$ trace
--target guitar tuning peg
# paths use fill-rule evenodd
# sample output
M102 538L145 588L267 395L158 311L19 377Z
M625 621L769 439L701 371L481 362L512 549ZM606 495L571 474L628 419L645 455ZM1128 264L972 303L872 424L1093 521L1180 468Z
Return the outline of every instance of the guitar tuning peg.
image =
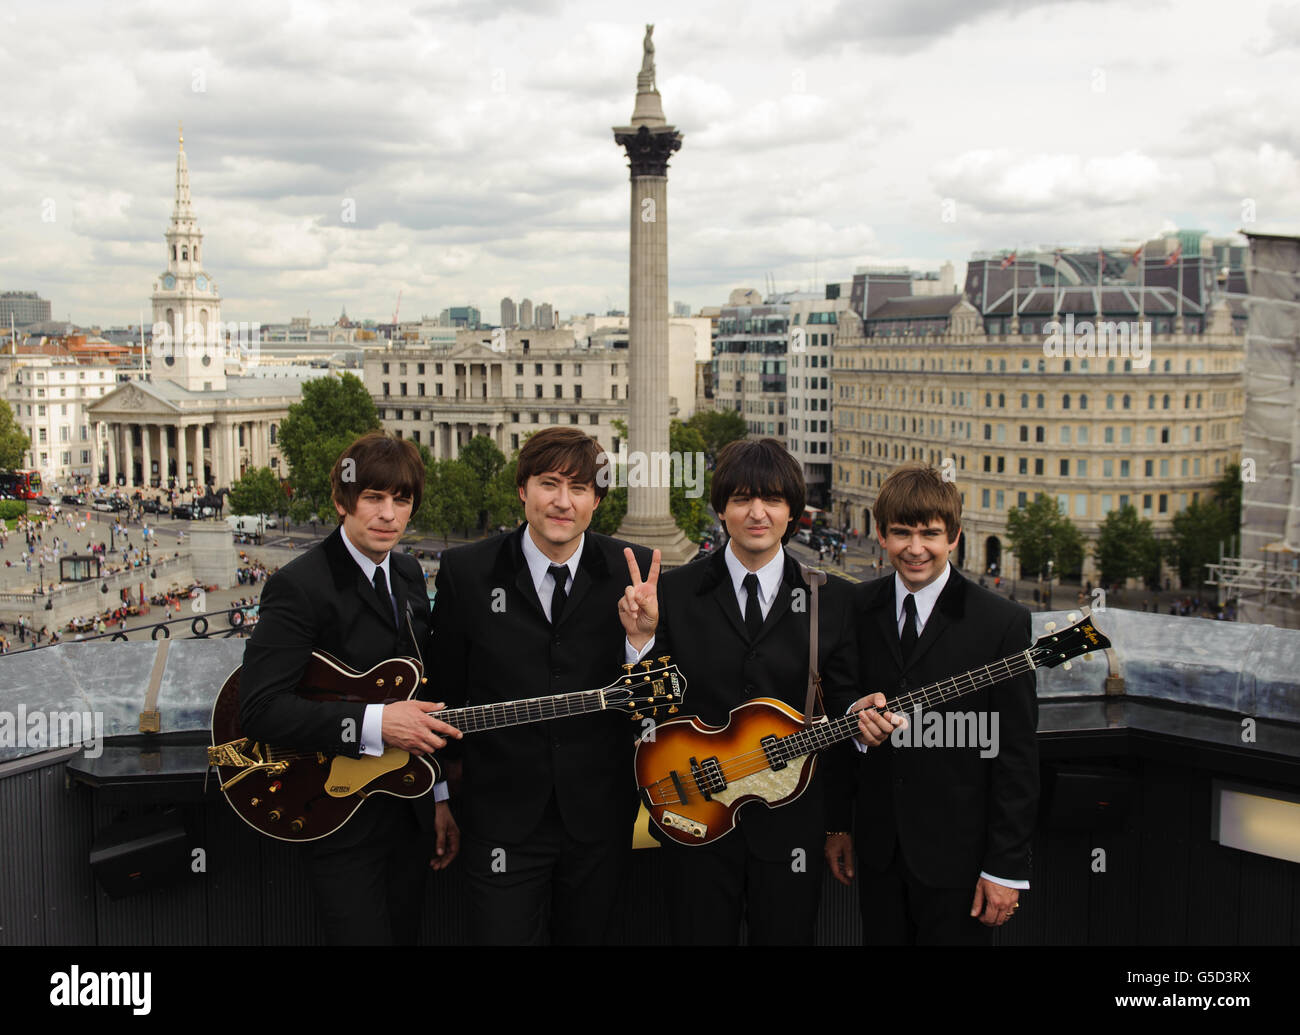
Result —
M670 656L666 655L660 657L656 659L660 664L667 664L670 660Z
M1072 624L1078 621L1080 616L1078 612L1071 611L1067 615L1067 620Z
M1061 666L1065 670L1070 670L1072 667L1072 661L1067 661Z
M631 673L635 666L635 663L627 663L622 665L626 673L631 674Z
M1053 621L1048 621L1045 625L1045 630L1049 632L1053 631L1056 627L1057 623Z
M672 704L668 710L668 714L676 714L679 710L676 704Z

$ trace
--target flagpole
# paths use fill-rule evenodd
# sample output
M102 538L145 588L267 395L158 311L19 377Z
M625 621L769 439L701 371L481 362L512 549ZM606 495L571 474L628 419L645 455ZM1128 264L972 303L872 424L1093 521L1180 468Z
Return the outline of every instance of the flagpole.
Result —
M1054 278L1053 301L1053 321L1059 321L1059 264L1061 256L1060 248L1054 250Z
M1139 269L1139 324L1144 323L1144 309L1145 303L1144 288L1145 276L1144 278L1145 261L1143 254L1145 243L1144 241L1139 247L1137 256Z
M1179 244L1178 267L1178 282L1177 315L1176 329L1178 333L1183 333L1183 268L1184 264L1180 240Z
M1098 250L1097 298L1096 300L1097 322L1103 321L1102 300L1102 278L1105 261L1103 248L1099 245Z
M1018 254L1018 245L1013 252L1013 310L1011 324L1011 334L1019 334L1018 303L1018 273L1019 269Z

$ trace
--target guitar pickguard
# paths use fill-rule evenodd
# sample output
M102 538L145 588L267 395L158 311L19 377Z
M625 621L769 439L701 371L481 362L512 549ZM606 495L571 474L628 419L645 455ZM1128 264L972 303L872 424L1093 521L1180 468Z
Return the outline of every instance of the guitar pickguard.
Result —
M362 790L370 783L387 773L403 767L410 757L408 752L394 747L388 747L382 756L363 756L356 758L337 756L332 759L331 768L325 784L325 790L331 797L345 797Z
M770 805L778 803L793 794L799 783L807 756L790 759L787 766L779 770L765 768L757 773L737 779L729 780L727 789L711 794L714 800L728 805L747 795L757 795Z

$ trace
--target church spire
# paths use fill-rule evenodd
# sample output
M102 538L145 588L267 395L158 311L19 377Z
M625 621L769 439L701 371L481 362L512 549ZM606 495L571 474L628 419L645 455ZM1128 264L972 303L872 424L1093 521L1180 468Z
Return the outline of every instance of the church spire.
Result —
M183 145L183 130L178 122L178 154L177 159L175 197L172 221L173 228L188 231L194 231L194 215L192 209L188 165Z

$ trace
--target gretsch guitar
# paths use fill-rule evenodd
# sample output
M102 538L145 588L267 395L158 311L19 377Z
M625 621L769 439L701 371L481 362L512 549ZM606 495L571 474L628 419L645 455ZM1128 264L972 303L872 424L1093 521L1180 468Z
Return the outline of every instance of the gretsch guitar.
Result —
M239 723L239 668L227 678L214 704L209 764L217 770L223 793L239 817L263 834L283 841L298 842L320 839L340 829L371 794L381 793L411 799L427 794L440 775L435 761L391 746L380 756L351 757L270 745L244 736ZM624 666L625 674L604 688L439 711L435 715L466 734L616 709L631 712L633 719L643 719L642 708L653 716L665 705L669 714L677 713L687 683L667 657ZM387 703L412 697L423 681L421 666L411 658L392 658L361 674L321 651L313 653L296 692L308 701Z
M726 727L710 727L694 717L683 717L654 726L639 739L634 763L637 786L654 824L675 842L696 846L716 841L735 827L737 810L753 800L774 808L799 798L812 779L817 752L858 734L858 714L820 718L809 726L799 712L780 700L758 697L732 710ZM896 713L934 706L1043 667L1054 667L1091 651L1110 648L1110 641L1095 628L1089 614L1069 628L1041 637L1027 650L889 700L882 710Z

